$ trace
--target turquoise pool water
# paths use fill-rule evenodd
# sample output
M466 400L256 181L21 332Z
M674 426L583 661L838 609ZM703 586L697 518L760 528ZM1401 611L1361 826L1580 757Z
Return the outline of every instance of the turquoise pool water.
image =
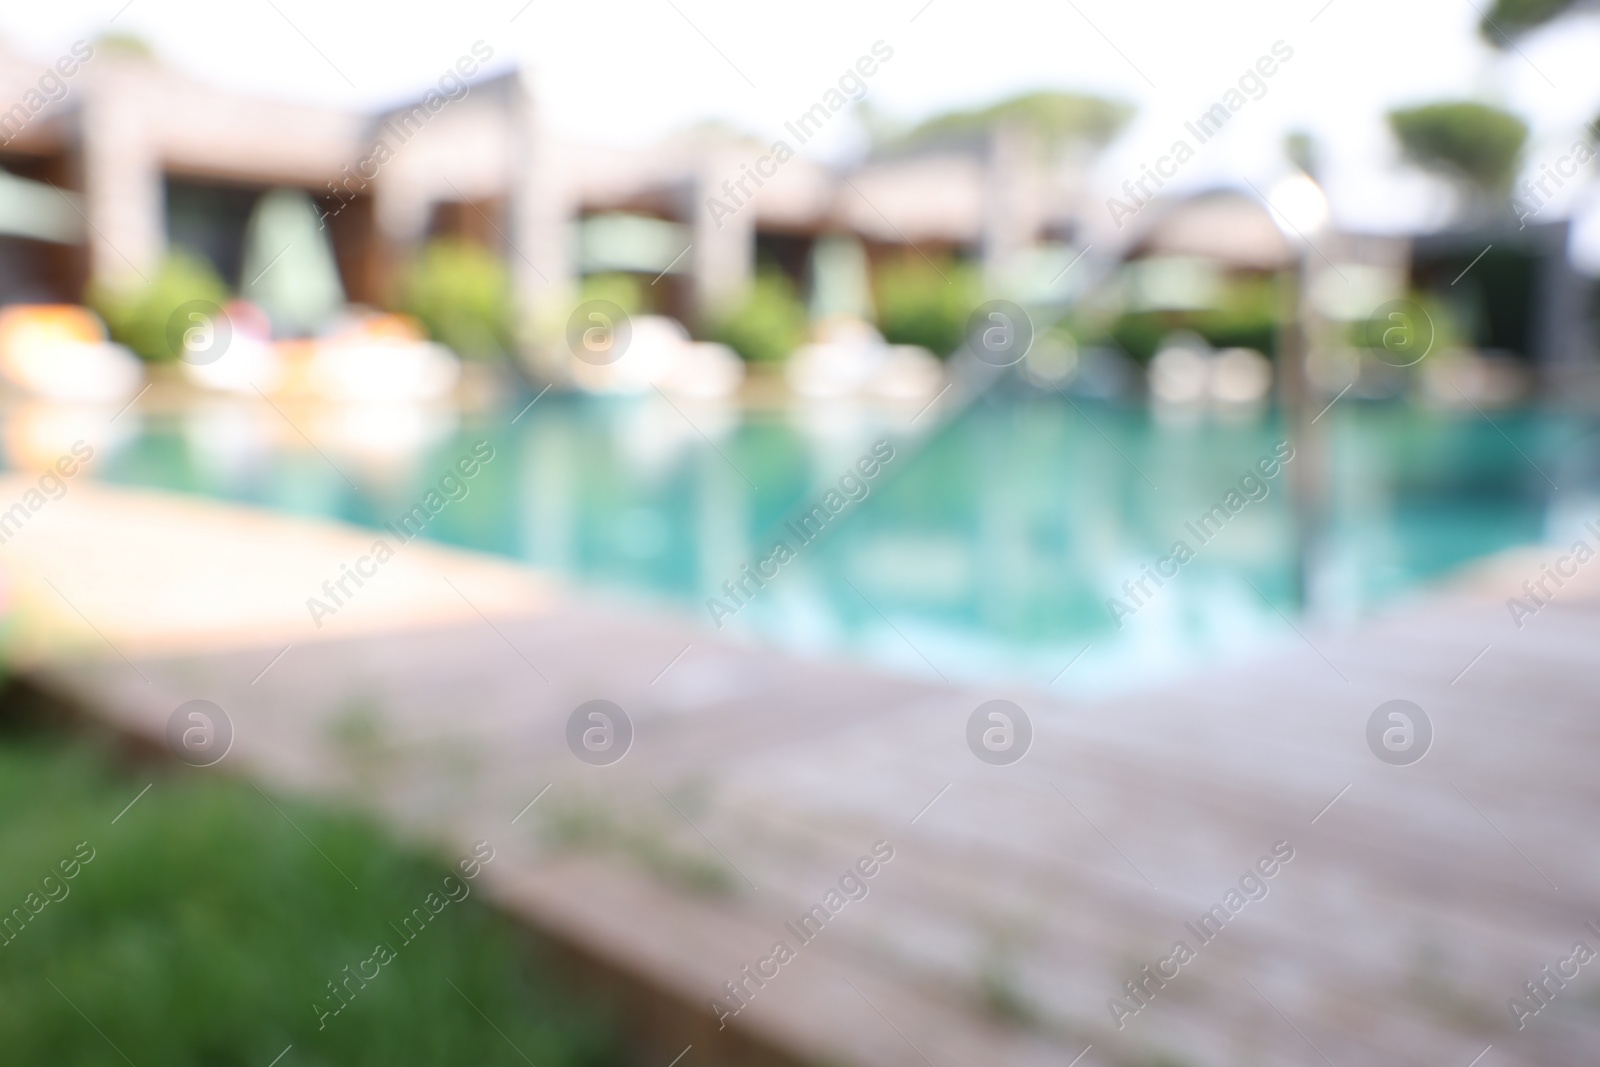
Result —
M709 596L735 606L722 587L748 564L776 574L723 624L731 631L808 652L850 655L929 677L1010 679L1048 684L1087 647L1057 691L1103 689L1258 648L1292 633L1280 615L1301 613L1286 468L1266 477L1283 433L1272 414L1176 416L1022 390L990 393L948 423L834 407L767 414L670 406L657 396L623 401L548 394L512 424L526 396L496 414L467 417L352 413L347 423L289 426L272 410L213 408L136 422L102 460L98 476L111 482L175 489L376 526L409 510L476 440L489 440L497 454L428 528L428 537L545 566L604 596L648 602L710 625ZM1596 513L1600 444L1594 420L1546 412L1456 413L1342 402L1323 419L1330 446L1325 530L1310 582L1318 614L1356 616L1473 559L1509 545L1542 540L1570 513ZM830 522L809 545L785 526L836 486L881 439L896 452ZM794 554L779 566L772 549L782 537ZM1157 586L1145 566L1170 574ZM1172 555L1181 540L1193 558Z

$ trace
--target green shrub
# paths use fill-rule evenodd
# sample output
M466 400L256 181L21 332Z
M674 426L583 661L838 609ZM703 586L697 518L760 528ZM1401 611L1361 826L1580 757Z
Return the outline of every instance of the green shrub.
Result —
M149 281L115 285L92 283L86 295L87 302L105 321L113 339L129 348L142 358L153 362L168 361L176 358L168 342L168 320L180 306L192 300L205 300L220 306L230 298L229 289L207 259L181 249L173 249Z
M1410 291L1404 298L1423 312L1423 318L1417 318L1414 313L1403 310L1379 319L1364 319L1345 324L1344 335L1348 343L1357 348L1389 350L1379 356L1386 362L1400 366L1420 366L1425 351L1435 362L1440 355L1471 344L1470 311L1455 303L1426 292Z
M1162 340L1173 331L1190 325L1190 316L1180 312L1166 311L1141 311L1123 314L1110 326L1108 333L1111 340L1139 363L1147 365L1158 349Z
M457 239L440 239L427 243L401 276L398 307L417 318L435 341L445 345L464 358L499 358L512 350L514 319L510 277L504 261L479 244Z
M584 276L580 289L580 300L585 301L600 299L607 300L619 306L630 316L644 314L648 311L642 284L636 275L622 272L606 272Z
M1270 354L1276 351L1280 312L1280 297L1274 280L1270 278L1243 278L1230 280L1223 287L1218 307L1196 312L1191 327L1215 348L1246 347Z
M728 345L747 361L754 363L778 363L785 359L805 341L808 322L806 311L788 278L776 271L763 271L757 276L743 302L730 313L717 320L708 331L708 339Z
M1148 363L1168 335L1179 330L1193 331L1214 348L1247 347L1269 354L1275 353L1279 326L1278 293L1274 279L1262 277L1229 278L1221 287L1216 306L1191 310L1149 310L1125 312L1102 329L1076 328L1073 333L1086 344L1107 336L1138 362Z
M880 331L890 343L920 345L942 357L948 356L962 344L968 317L981 301L981 287L976 270L967 264L947 262L937 267L916 255L893 261L879 269L875 286Z

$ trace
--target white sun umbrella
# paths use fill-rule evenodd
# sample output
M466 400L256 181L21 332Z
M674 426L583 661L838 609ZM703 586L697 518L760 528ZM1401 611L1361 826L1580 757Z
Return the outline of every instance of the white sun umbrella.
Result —
M836 316L846 316L867 320L873 317L869 262L862 242L853 237L834 235L820 238L813 247L811 260L812 290L809 310L812 318L818 320Z
M248 225L240 295L266 310L277 336L301 336L317 332L344 306L345 296L329 238L308 195L299 190L279 189L267 193L257 204Z

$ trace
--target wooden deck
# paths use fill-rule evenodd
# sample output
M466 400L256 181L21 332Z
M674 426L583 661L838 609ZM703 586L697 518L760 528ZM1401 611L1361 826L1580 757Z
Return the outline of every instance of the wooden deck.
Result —
M420 839L491 840L504 858L488 871L499 904L673 1000L689 1066L749 1061L741 1046L721 1043L709 1001L783 939L798 950L730 1025L748 1040L801 1061L883 1067L1126 1065L1395 1064L1480 1065L1591 1065L1600 1046L1600 962L1584 968L1519 1032L1506 1003L1581 940L1600 950L1600 854L1594 822L1600 807L1600 563L1517 631L1503 601L1538 571L1538 554L1507 554L1445 589L1350 631L1289 630L1254 663L1087 704L1027 688L960 689L741 644L679 619L619 609L504 561L411 544L318 630L303 602L372 542L371 533L192 500L81 484L43 509L0 552L21 616L14 644L35 679L124 729L159 739L174 708L191 698L213 699L233 717L237 741L219 768L283 789L356 800ZM965 746L966 717L995 696L1021 703L1037 731L1030 753L1011 767L984 765ZM1421 704L1435 725L1432 751L1411 767L1386 766L1369 751L1363 732L1373 708L1396 697ZM591 698L615 700L634 720L633 750L612 766L586 766L565 745L568 714ZM1187 930L1280 840L1295 855L1208 945ZM787 930L880 840L895 854L808 945ZM1107 1002L1182 939L1197 955L1119 1030Z

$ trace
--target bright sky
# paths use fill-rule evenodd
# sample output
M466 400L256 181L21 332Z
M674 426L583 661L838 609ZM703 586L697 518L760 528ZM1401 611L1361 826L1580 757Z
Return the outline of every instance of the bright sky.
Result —
M706 118L777 136L784 121L815 103L842 71L881 39L895 54L870 81L869 101L906 121L1036 88L1085 90L1126 99L1140 108L1134 125L1103 159L1097 174L1106 196L1168 149L1174 139L1280 39L1295 53L1238 116L1181 171L1178 188L1243 177L1269 181L1280 166L1282 134L1295 126L1313 129L1320 138L1334 214L1347 227L1392 229L1438 221L1445 209L1435 185L1400 168L1382 114L1395 105L1465 95L1510 107L1534 124L1528 155L1531 167L1561 155L1600 109L1600 15L1572 18L1519 43L1520 52L1494 52L1479 39L1475 25L1488 0L1247 0L825 0L783 4L745 0L391 0L130 0L72 0L51 5L14 6L0 14L0 36L47 62L78 37L93 37L108 23L147 39L165 61L209 82L262 94L364 108L419 94L478 39L494 48L495 62L535 68L550 118L568 136L602 142L642 143ZM805 149L840 155L860 138L842 121L828 140Z

